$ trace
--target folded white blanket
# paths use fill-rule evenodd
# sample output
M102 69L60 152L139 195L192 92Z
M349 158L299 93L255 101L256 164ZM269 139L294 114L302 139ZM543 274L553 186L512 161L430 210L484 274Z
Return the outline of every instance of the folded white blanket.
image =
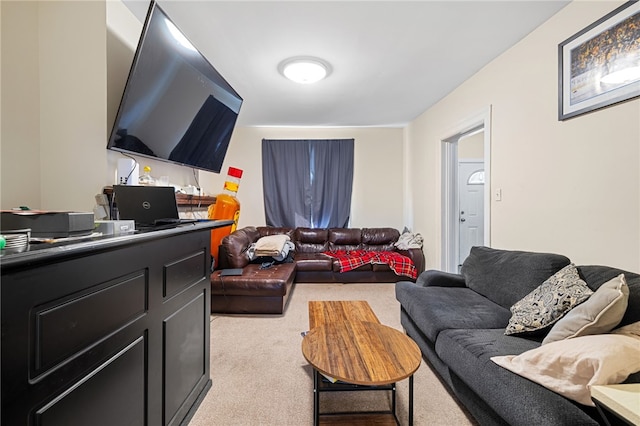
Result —
M256 242L255 249L257 256L270 256L279 254L285 246L286 242L290 240L290 236L283 234L278 234L262 237Z
M251 244L247 251L247 255L250 261L258 257L271 257L277 261L282 261L287 257L289 252L295 248L295 246L290 240L289 236L282 234L274 235L262 237L255 243Z

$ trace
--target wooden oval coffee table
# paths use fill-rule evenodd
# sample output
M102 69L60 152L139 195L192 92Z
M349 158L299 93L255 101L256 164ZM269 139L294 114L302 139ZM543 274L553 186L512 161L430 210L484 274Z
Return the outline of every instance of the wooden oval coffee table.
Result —
M403 333L393 328L383 325L378 322L362 321L350 318L341 320L322 323L310 330L302 341L302 351L305 358L314 368L314 424L319 424L319 394L320 390L318 374L330 377L344 383L369 387L377 387L381 390L392 390L392 414L397 423L397 418L395 411L395 383L409 377L409 423L412 424L413 416L413 373L419 368L421 361L421 353L416 343ZM385 388L384 385L393 385Z

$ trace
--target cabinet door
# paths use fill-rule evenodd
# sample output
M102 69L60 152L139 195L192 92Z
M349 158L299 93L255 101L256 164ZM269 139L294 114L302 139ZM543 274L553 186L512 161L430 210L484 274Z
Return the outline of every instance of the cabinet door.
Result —
M205 346L205 333L207 329L208 316L204 316L206 296L204 292L199 292L194 298L188 301L175 312L164 320L164 348L165 358L163 367L165 379L164 414L164 424L169 425L179 424L188 412L191 406L208 380L209 376L208 371L208 344Z
M35 419L37 425L56 426L83 425L107 426L120 425L145 425L145 340L141 337L108 360L36 412Z

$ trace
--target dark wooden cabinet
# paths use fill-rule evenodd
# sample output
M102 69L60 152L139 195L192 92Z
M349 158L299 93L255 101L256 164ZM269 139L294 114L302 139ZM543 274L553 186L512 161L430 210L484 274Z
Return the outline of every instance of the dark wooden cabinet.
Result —
M0 260L2 270L1 293L1 416L3 425L177 425L189 418L210 386L209 356L210 286L210 229L227 222L207 222L176 229L87 241L15 254L4 254Z

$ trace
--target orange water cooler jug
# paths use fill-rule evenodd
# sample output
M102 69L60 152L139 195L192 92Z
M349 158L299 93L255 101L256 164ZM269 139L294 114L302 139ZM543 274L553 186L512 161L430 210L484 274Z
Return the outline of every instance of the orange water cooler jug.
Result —
M232 225L215 229L211 231L211 254L213 258L214 266L218 269L218 250L221 240L226 236L236 230L240 213L240 203L236 197L243 172L243 170L229 166L227 178L224 184L223 192L216 196L216 202L208 207L208 218L215 220L234 220Z

